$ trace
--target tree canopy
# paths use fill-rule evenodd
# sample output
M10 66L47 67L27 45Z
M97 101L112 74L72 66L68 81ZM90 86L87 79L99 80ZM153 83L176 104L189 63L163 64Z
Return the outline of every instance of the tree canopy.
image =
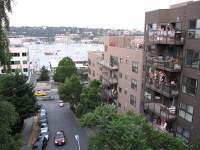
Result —
M101 88L100 87L101 83L97 80L92 80L90 84L84 88L81 94L80 98L80 102L77 107L76 109L76 113L78 117L79 117L87 113L87 112L91 112L92 111L98 106L102 103L101 100L100 92Z
M190 146L185 143L183 143L177 139L168 134L162 133L158 131L153 130L151 126L146 123L146 119L138 114L132 111L127 111L127 113L118 114L114 106L110 105L102 105L97 107L93 112L90 112L84 115L79 120L82 127L98 127L99 131L94 135L89 137L88 144L88 149L93 150L145 150L169 150L173 149L180 150L188 150Z
M80 96L82 89L82 85L77 75L73 74L70 78L66 78L65 83L59 86L58 91L58 92L60 99L61 99L66 102L69 102L72 109L74 109L80 101Z
M49 74L49 73L48 69L44 66L43 66L40 71L41 74L38 80L41 81L49 81L49 77L50 79Z
M31 117L36 114L37 110L38 112L39 107L36 102L36 98L34 95L33 85L25 82L27 81L25 76L21 74L17 73L15 75L11 74L1 75L0 78L0 101L6 101L11 103L15 106L16 110L19 115L19 122L17 123L23 123L24 119ZM16 130L20 130L21 126L19 126Z
M70 78L73 74L77 74L77 70L75 64L71 58L70 57L66 57L62 59L59 63L54 74L54 81L64 83L66 78Z
M0 149L3 150L17 149L15 150L19 149L19 147L15 145L18 145L15 139L15 137L12 133L11 127L16 123L19 118L18 113L16 111L15 107L12 103L3 101L0 101L0 140Z

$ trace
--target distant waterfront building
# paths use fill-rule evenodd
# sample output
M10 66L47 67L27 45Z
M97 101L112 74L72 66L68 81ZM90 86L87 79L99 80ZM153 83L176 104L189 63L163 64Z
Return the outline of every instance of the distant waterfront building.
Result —
M102 52L96 51L88 52L88 74L89 82L95 79L101 81L102 85L102 100L111 104L115 105L119 112L123 112L129 110L133 110L138 113L140 112L141 102L140 103L141 97L142 82L143 60L143 47L138 47L136 43L143 45L143 38L131 36L108 36L104 38L104 42L105 50ZM140 39L141 41L137 40Z
M144 41L145 49L144 53L145 69L143 79L143 96L142 101L144 114L149 122L159 130L167 133L171 133L178 138L187 141L191 141L200 135L200 103L199 99L200 95L200 32L200 1L190 1L173 5L168 9L162 9L146 12L145 17L145 24Z

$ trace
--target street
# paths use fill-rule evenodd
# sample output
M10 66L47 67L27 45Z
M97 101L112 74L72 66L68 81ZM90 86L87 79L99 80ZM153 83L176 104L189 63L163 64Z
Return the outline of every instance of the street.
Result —
M80 150L87 150L87 136L84 130L81 128L76 120L76 116L73 113L69 108L69 106L66 102L64 106L65 107L60 107L58 103L58 96L57 92L52 90L52 91L47 93L47 95L50 95L55 97L56 99L53 101L42 101L40 97L39 102L40 105L41 103L45 109L46 107L47 112L49 128L50 132L50 137L47 145L45 149L48 150L53 150L57 149L64 150L68 149L69 150L79 150L78 142L75 138L75 135L79 135L79 138ZM67 139L67 141L65 145L61 146L55 146L54 141L54 137L57 130L62 130L65 132Z

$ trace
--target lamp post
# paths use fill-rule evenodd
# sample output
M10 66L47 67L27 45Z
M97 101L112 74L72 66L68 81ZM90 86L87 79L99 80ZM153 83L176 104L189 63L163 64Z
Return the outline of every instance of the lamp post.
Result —
M79 139L79 135L75 135L75 139L77 140L79 149L80 150L80 146Z

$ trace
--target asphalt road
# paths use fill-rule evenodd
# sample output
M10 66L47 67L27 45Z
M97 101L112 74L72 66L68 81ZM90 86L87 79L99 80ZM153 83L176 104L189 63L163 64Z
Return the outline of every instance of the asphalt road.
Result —
M56 99L53 101L45 101L39 100L39 103L43 105L44 108L46 108L47 112L50 133L50 137L47 145L45 149L46 150L57 150L55 149L64 150L79 150L78 143L79 142L75 139L75 135L79 135L80 149L81 150L87 150L87 135L84 130L80 127L76 118L72 111L69 109L69 105L65 103L64 107L59 107L58 100L58 96L56 91L50 91L52 92L48 92L47 95L50 95L55 97ZM54 137L57 130L62 130L66 133L67 141L65 145L61 146L55 146L54 141Z

